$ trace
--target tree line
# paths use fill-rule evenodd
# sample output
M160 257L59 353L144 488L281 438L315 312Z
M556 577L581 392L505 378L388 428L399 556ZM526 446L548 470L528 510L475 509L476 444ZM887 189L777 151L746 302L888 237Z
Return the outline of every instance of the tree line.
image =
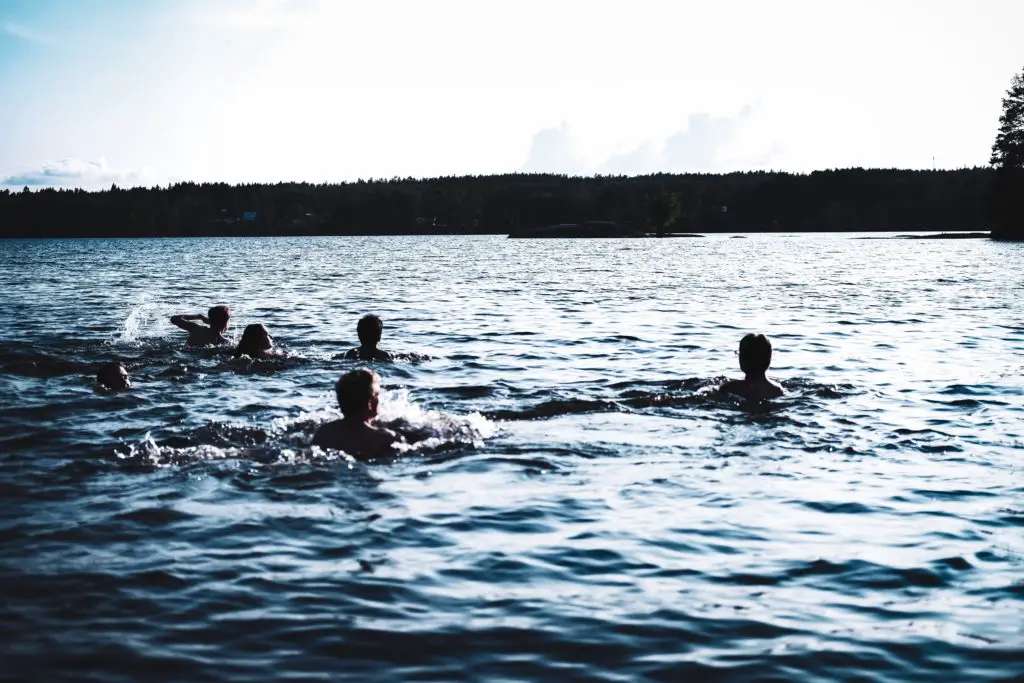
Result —
M161 236L506 233L525 228L592 221L613 221L627 228L664 232L969 231L989 229L992 188L999 168L970 168L955 170L854 169L795 174L778 172L577 177L549 174L518 174L362 181L336 184L285 183L271 184L178 183L165 187L111 188L99 192L74 189L0 190L0 235L7 237L154 237Z

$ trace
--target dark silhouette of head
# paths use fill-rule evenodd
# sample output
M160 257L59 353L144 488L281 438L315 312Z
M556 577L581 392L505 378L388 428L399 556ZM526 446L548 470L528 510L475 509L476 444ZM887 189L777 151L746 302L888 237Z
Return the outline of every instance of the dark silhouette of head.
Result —
M361 345L365 347L375 348L380 341L383 329L383 324L381 319L377 315L369 314L362 317L357 324L357 333Z
M244 330L235 353L236 357L243 355L248 355L252 357L258 357L261 353L273 348L273 340L265 326L257 323L248 325Z
M207 315L210 326L215 330L222 331L227 328L230 318L230 311L227 305L218 305L210 308Z
M744 335L739 344L739 361L741 370L746 374L763 374L770 367L772 352L772 345L764 334L751 334Z
M108 389L115 390L131 388L131 381L128 372L122 364L117 362L111 362L103 365L97 373L96 379L99 384Z
M373 371L366 369L357 369L344 374L337 382L335 386L336 394L340 410L346 419L365 420L376 416L379 403L379 376Z

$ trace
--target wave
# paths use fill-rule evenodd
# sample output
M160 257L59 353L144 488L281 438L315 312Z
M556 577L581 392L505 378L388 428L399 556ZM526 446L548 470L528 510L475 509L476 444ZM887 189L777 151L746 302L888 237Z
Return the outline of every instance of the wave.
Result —
M502 421L538 420L578 414L622 412L643 412L653 409L694 408L718 409L723 408L738 409L750 413L769 412L795 405L804 405L820 399L842 399L862 392L851 384L825 384L799 378L780 382L788 393L775 400L752 404L740 397L716 391L728 378L718 376L714 377L696 377L673 380L615 382L606 388L616 391L612 396L562 396L544 399L532 405L520 408L490 410L485 413L489 419Z
M420 364L437 358L438 357L416 352L389 351L392 357L392 361L377 361L387 363L399 363ZM341 353L332 354L328 356L331 360L365 364L367 362L359 359L350 359L346 357L351 348Z
M94 373L103 362L85 362L61 357L37 350L24 343L0 344L0 374L28 377L43 378L52 378L69 375Z

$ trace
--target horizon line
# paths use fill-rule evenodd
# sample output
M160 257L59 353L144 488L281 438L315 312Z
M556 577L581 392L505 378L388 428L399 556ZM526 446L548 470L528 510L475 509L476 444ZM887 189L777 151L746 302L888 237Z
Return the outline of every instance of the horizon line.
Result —
M25 182L15 175L0 181L0 192L17 193L25 191L35 192L48 190L60 191L107 192L114 187L120 190L145 189L166 189L186 185L224 185L234 187L286 185L341 186L365 183L420 183L436 181L513 177L552 177L570 180L635 179L663 176L676 177L695 177L745 175L757 175L810 176L818 173L871 172L939 173L994 170L990 164L952 168L925 168L869 167L858 166L823 168L810 171L791 171L771 169L744 170L720 172L708 171L696 171L676 172L665 171L637 174L603 174L599 173L587 175L532 171L513 171L497 173L426 176L419 177L411 176L372 177L335 181L288 180L231 182L222 180L204 181L177 179L155 184L125 184L114 181L107 187L56 184Z

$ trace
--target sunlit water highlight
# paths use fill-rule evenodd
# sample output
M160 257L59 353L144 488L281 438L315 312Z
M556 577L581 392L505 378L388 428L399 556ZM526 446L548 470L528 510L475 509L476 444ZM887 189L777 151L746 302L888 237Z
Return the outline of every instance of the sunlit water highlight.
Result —
M637 680L736 679L1003 680L1024 674L1024 409L1023 247L986 241L863 240L827 235L673 240L515 241L492 237L0 241L0 678L35 680L431 680ZM409 451L388 462L366 463L308 446L316 425L337 416L331 393L360 315L371 310L385 318L385 348L423 357L378 367L386 390L382 416L420 439ZM214 302L232 305L234 334L251 322L264 322L290 357L261 363L185 348L168 315L203 311ZM753 408L706 393L722 376L738 374L734 349L746 330L764 330L776 344L773 372L789 393L774 404ZM95 392L91 378L99 363L125 361L136 387L120 395Z

